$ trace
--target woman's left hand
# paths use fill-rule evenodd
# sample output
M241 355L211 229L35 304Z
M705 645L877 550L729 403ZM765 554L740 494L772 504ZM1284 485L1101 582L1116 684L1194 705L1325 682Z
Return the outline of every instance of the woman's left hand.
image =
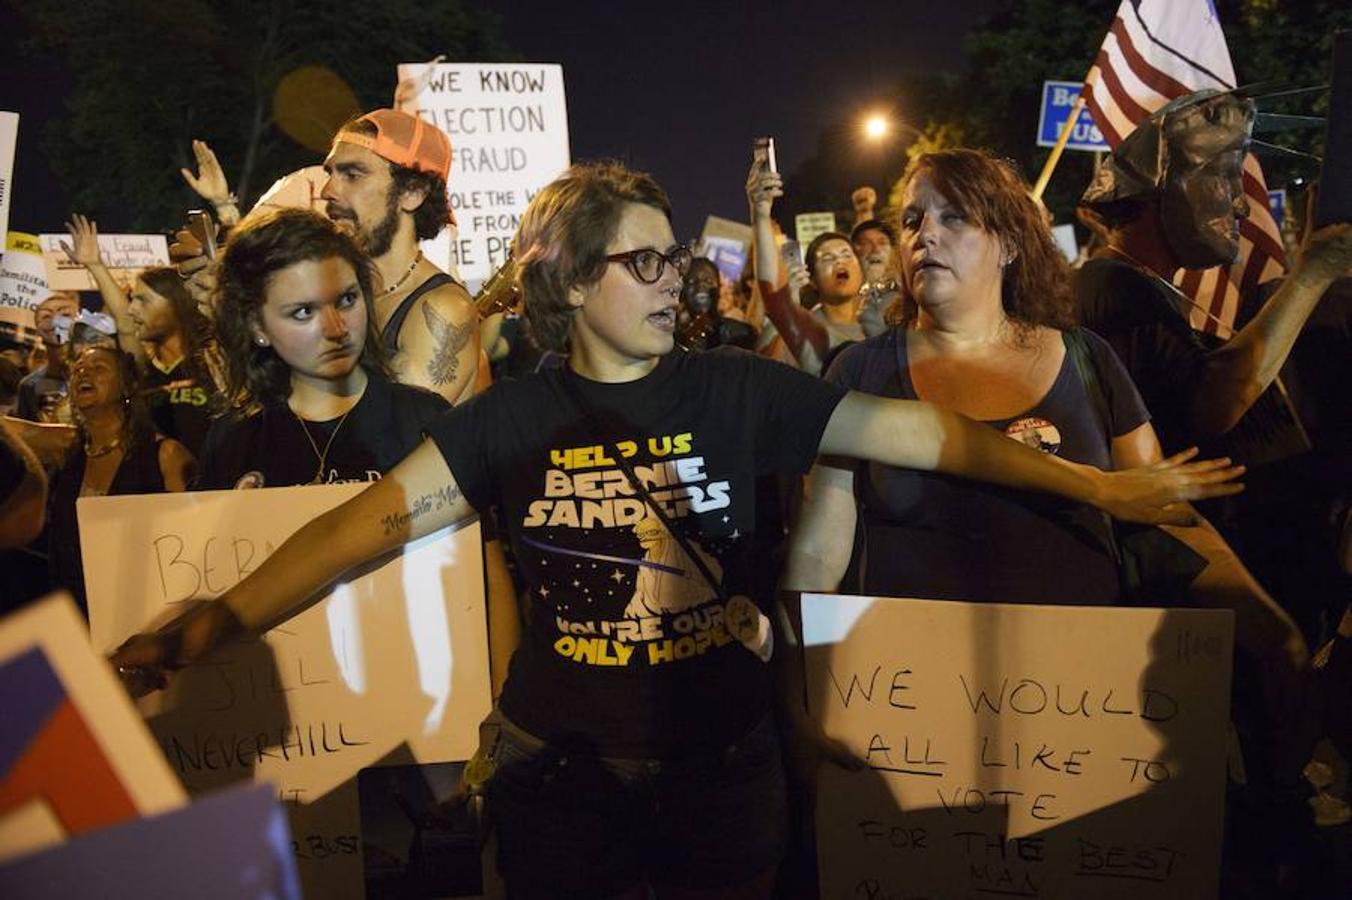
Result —
M1196 525L1199 521L1195 512L1185 504L1190 501L1233 495L1243 490L1243 485L1233 481L1244 473L1246 467L1232 464L1228 458L1190 462L1199 451L1193 447L1152 465L1102 473L1102 492L1095 504L1119 520L1149 524Z

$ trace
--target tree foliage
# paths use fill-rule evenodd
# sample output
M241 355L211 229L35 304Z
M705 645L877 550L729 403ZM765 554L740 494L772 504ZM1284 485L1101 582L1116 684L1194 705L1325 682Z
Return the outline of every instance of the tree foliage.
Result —
M965 47L966 66L962 73L920 76L895 86L891 99L915 126L909 151L895 152L892 165L878 186L881 194L891 194L907 160L921 149L961 144L985 148L1016 162L1030 182L1036 179L1050 151L1034 145L1042 84L1046 80L1081 81L1087 73L1120 4L1118 0L1083 0L1075 4L1054 0L1009 0L968 36ZM1215 0L1240 85L1267 81L1297 87L1328 83L1333 32L1352 27L1352 7L1343 0ZM847 166L835 168L827 155L821 153L787 181L790 200L796 190L821 199L822 209L841 204L856 184L858 175ZM1073 207L1092 176L1093 154L1069 151L1064 154L1044 198L1058 222L1073 221ZM1279 143L1318 152L1319 134L1308 132L1276 136ZM1269 183L1278 186L1300 170L1286 162L1264 161ZM1307 100L1266 105L1273 111L1319 113L1327 106Z
M272 101L277 84L288 72L309 65L329 66L351 87L363 108L390 105L396 63L425 60L444 52L451 60L490 61L509 57L497 36L496 20L456 0L382 0L378 3L343 0L177 0L172 4L153 0L68 0L22 5L34 49L58 52L74 79L65 114L51 122L43 144L55 174L66 185L75 207L121 229L156 230L175 225L195 198L183 183L177 169L192 166L191 139L202 138L213 146L243 203L251 201L281 175L317 161L315 154L286 137L274 122Z

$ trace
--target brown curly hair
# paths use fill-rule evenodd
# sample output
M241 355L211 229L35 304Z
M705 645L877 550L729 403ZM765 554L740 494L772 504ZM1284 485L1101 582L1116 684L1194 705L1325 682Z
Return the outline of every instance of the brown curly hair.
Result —
M271 404L287 398L291 393L290 368L271 347L255 344L253 327L258 324L269 280L277 272L303 261L321 261L337 257L349 263L355 272L367 312L367 324L360 364L377 375L390 378L390 369L379 338L373 306L373 265L352 238L319 213L300 209L279 209L256 216L252 215L234 229L220 259L215 293L216 331L225 356L226 391L229 405L238 412L246 412L256 404Z
M514 241L513 255L517 266L517 284L522 293L526 314L532 334L542 349L566 351L574 308L567 299L570 288L596 283L605 274L607 247L616 234L625 205L635 203L655 207L671 218L670 204L666 194L648 174L631 171L619 162L578 163L535 195L524 214Z
M912 161L902 179L905 187L920 173L926 173L942 196L968 219L999 239L1014 256L1003 272L1001 298L1005 313L1023 332L1039 326L1065 330L1077 325L1069 265L1056 245L1039 204L1032 198L1029 186L1013 164L985 150L951 149L923 154ZM886 313L887 323L906 327L918 316L918 303L903 277L899 286L899 298ZM902 234L900 219L902 212L898 211L892 224Z

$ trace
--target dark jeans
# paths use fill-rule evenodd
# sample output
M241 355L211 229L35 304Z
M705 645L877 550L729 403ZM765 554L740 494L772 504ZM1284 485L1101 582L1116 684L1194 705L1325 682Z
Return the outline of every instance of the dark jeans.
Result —
M550 746L506 722L493 755L498 767L488 787L488 806L498 831L500 871L513 898L598 898L618 894L643 882L685 888L712 888L742 884L779 863L787 841L787 800L778 736L769 716L737 742L713 753L682 760L604 758Z

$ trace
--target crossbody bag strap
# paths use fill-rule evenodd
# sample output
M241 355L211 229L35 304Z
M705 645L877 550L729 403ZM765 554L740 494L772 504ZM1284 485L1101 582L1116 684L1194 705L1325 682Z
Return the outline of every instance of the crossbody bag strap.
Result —
M612 441L604 441L603 446L620 468L635 491L694 563L709 586L720 601L727 601L722 585L687 538L674 528L670 518L645 488L628 460ZM565 368L560 380L566 394L577 410L599 435L607 433L597 413L585 400L573 379L572 373Z
M1111 454L1112 431L1108 402L1099 376L1098 367L1094 360L1082 329L1074 328L1063 332L1064 344L1102 429ZM1123 571L1124 559L1114 520L1105 512L1099 511L1105 523L1110 554L1118 569L1124 592L1128 589Z

